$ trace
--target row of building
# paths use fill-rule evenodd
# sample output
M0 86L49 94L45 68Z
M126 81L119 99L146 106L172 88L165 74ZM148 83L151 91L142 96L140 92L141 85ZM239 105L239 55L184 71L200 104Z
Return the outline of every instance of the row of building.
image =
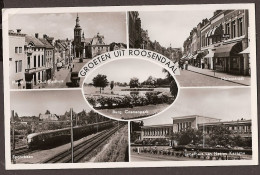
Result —
M142 29L141 24L141 20L137 11L130 11L132 12L128 12L128 18L129 26L128 24L129 30L129 47L132 48L145 49L153 51L161 54L172 60L174 62L178 62L179 60L182 56L182 48L172 48L170 43L170 46L166 48L166 47L161 46L159 42L155 40L156 41L151 41L148 34L148 30L146 30Z
M9 54L10 76L10 88L15 89L32 89L36 87L41 83L45 83L49 80L53 80L54 75L56 71L58 71L57 67L58 63L63 66L70 64L74 58L91 58L109 51L121 49L125 49L126 45L122 43L116 43L106 44L104 36L98 33L94 37L90 38L85 38L84 31L82 34L82 28L80 27L79 18L77 14L76 20L76 24L74 28L74 39L70 40L68 38L63 40L59 39L54 41L54 37L50 37L44 34L41 38L37 32L35 36L31 36L21 33L21 29L17 29L17 31L9 30Z
M214 12L214 16L209 19L203 19L197 26L192 29L188 38L184 41L183 46L184 50L182 59L189 60L189 63L193 65L204 69L204 68L232 74L243 75L251 75L250 67L249 38L248 34L249 30L249 19L248 10L218 10Z
M140 138L141 140L148 139L165 138L169 139L171 133L177 133L185 130L189 128L195 129L203 131L204 134L209 134L213 132L215 126L222 125L232 132L231 133L235 134L239 134L241 137L246 138L251 138L252 136L251 126L252 126L251 120L247 120L227 121L220 121L220 119L215 118L196 115L190 115L192 116L173 117L172 119L172 123L170 124L160 125L156 125L142 126L141 129Z
M54 38L50 37L45 34L41 37L36 32L35 36L31 36L21 33L21 29L17 29L17 31L9 30L9 56L10 78L10 87L14 89L31 89L39 84L47 81L53 78L54 74L57 69L57 62L63 62L63 64L68 64L71 60L71 41L67 39L65 40L57 40L54 42Z

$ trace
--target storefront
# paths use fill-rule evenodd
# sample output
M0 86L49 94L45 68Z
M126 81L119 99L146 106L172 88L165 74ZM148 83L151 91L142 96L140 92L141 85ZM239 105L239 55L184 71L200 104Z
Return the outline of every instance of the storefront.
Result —
M216 50L214 54L214 69L217 71L229 73L234 74L243 74L244 68L244 59L243 55L239 54L242 50L242 42L235 42L233 43L225 43L222 45L216 48Z

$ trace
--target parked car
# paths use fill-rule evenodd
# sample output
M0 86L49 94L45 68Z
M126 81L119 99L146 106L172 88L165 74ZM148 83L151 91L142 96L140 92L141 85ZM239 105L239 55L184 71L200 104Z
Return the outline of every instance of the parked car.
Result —
M71 79L70 77L73 87L79 87L80 79L80 77L78 77L78 72L71 72Z

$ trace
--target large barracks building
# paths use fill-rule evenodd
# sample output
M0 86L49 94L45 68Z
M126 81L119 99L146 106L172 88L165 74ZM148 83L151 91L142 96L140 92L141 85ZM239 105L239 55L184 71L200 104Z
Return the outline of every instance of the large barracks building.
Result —
M168 138L172 132L180 132L188 128L192 128L196 129L203 130L204 134L210 134L213 130L214 126L220 125L224 125L225 126L231 131L236 134L238 134L242 137L252 137L251 132L251 120L245 120L229 121L223 122L216 118L202 116L196 115L190 115L192 116L174 117L172 119L172 124L158 125L156 125L142 126L141 133L141 140L146 139L164 138Z

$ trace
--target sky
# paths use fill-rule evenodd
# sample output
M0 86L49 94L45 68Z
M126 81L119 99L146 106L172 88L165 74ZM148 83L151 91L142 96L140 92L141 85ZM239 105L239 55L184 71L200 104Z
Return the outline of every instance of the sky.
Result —
M81 90L45 90L41 91L15 91L11 92L11 110L14 110L14 112L17 112L18 116L38 116L40 112L42 114L46 112L46 110L48 110L53 114L61 115L70 110L70 108L73 108L73 111L77 112L77 113L82 111L84 108L87 112L91 110L89 106L86 103L82 94Z
M113 61L103 65L96 69L89 75L87 77L85 81L87 84L92 83L93 78L97 75L100 74L107 75L107 79L110 83L112 81L117 82L121 82L121 83L125 82L129 83L130 79L134 77L138 77L140 83L146 80L150 76L157 78L165 78L167 74L162 72L163 68L160 66L156 64L149 61L138 59L130 58L132 59L125 59Z
M235 121L242 118L247 119L251 119L251 104L250 99L251 95L250 92L250 88L182 88L173 106L169 109L157 116L144 120L144 125L149 125L172 124L172 117L178 117L190 115L198 115L217 118L223 121Z
M141 25L144 30L148 30L148 35L151 41L158 41L162 46L167 47L171 46L175 48L183 47L183 43L189 35L191 30L195 27L197 27L198 23L202 21L203 19L212 17L214 10L206 10L194 11L167 11L149 12L145 12L139 11L139 15L141 20Z
M51 13L49 14L29 14L9 15L9 30L23 29L21 32L30 35L35 35L35 33L39 33L40 38L45 34L56 39L73 39L74 35L74 29L76 22L77 13ZM125 12L95 12L87 13L79 13L80 25L82 29L82 33L84 31L85 38L91 38L99 32L100 34L104 35L106 44L109 44L113 42L121 42L126 44L126 17Z

